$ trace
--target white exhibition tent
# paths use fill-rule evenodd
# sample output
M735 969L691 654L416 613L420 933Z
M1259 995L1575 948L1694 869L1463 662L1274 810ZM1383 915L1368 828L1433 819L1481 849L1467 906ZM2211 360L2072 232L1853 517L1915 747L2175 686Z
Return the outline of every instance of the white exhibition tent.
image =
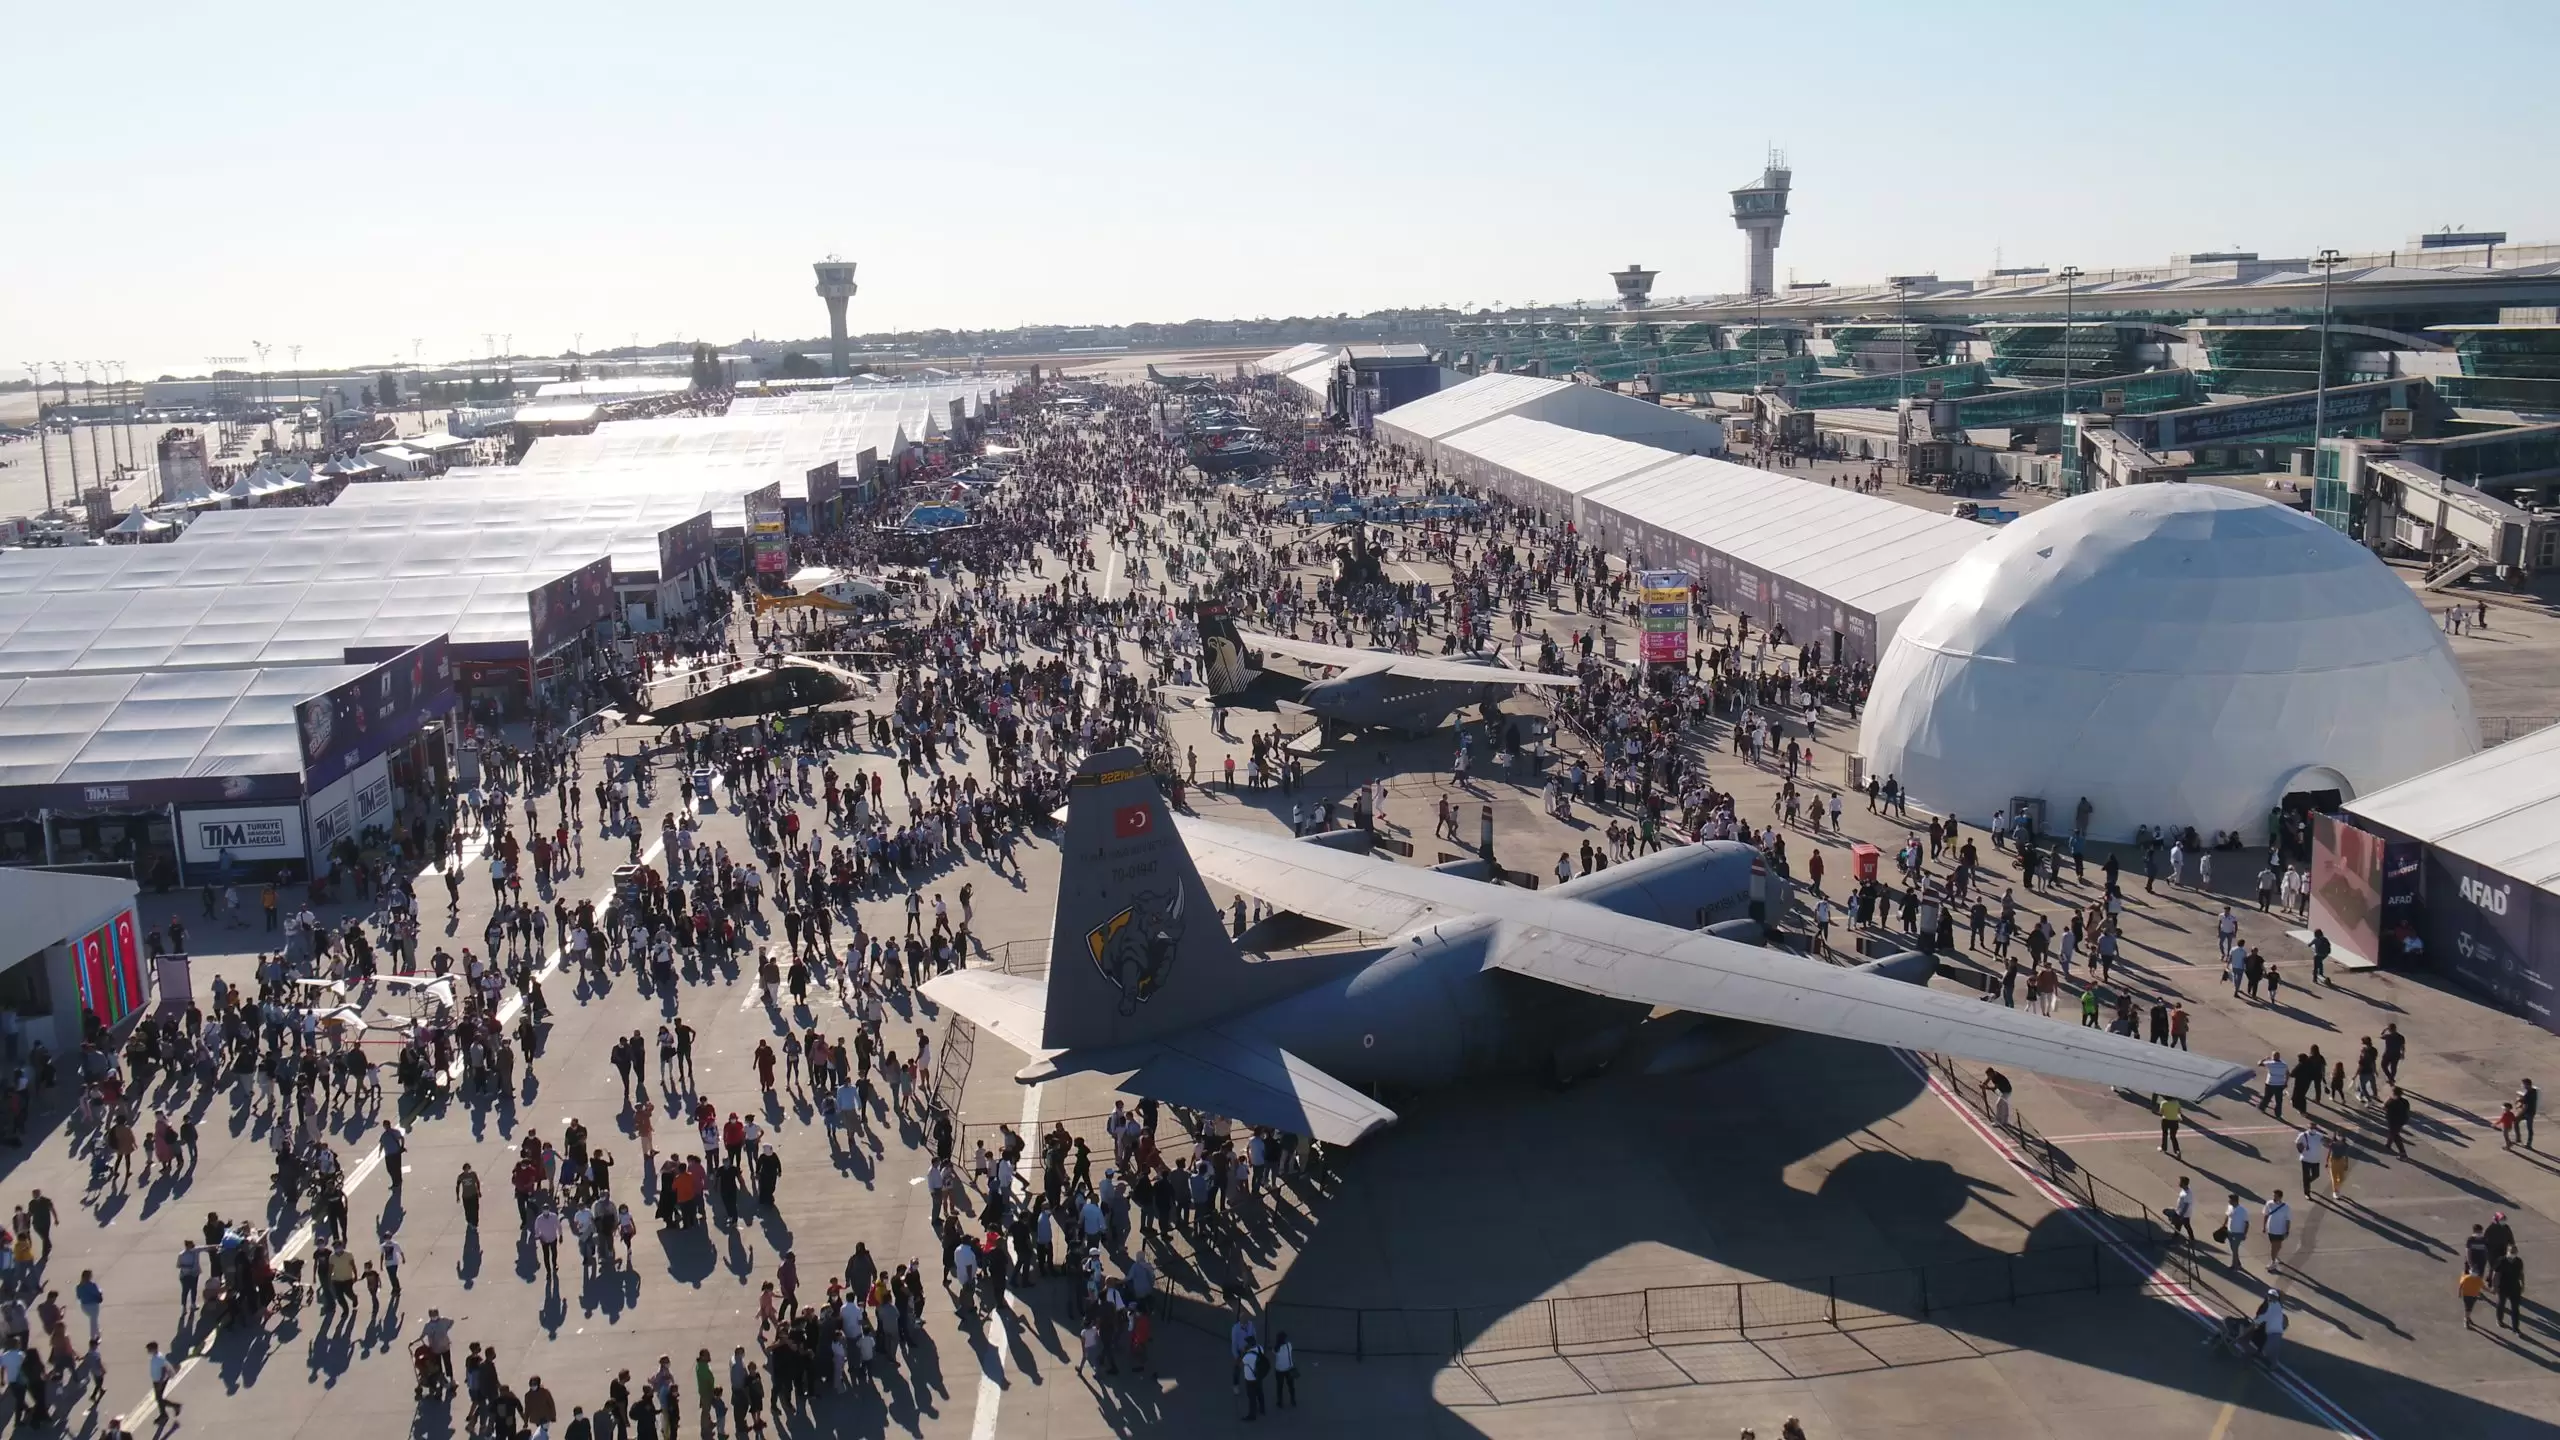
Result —
M1321 403L1329 400L1331 384L1338 366L1336 352L1329 348L1317 357L1300 364L1281 376L1282 383L1296 389L1312 401Z
M561 574L556 568L548 572L442 576L313 584L271 584L0 595L0 676L343 665L350 650L392 651L449 635L459 659L521 659L530 656L533 637L529 595Z
M173 522L157 519L140 508L128 514L116 524L107 528L103 533L108 536L125 536L137 540L168 534L180 528Z
M1582 492L1575 515L1587 539L1651 567L1687 569L1702 587L1701 600L1749 617L1761 629L1782 622L1794 641L1821 644L1842 660L1875 662L1904 616L1945 570L1993 536L1988 527L1812 480L1700 456L1673 456L1664 463Z
M1377 415L1373 429L1378 438L1406 447L1448 469L1447 443L1470 429L1505 416L1516 415L1683 454L1720 455L1726 446L1723 425L1713 418L1593 386L1535 376L1497 373L1481 375Z
M1248 367L1253 373L1264 375L1284 375L1303 366L1322 360L1331 361L1339 346L1324 342L1304 342L1256 359Z
M681 533L689 523L710 513L698 498L659 491L572 497L509 495L448 496L440 484L366 486L363 491L408 498L408 503L338 503L331 506L221 512L190 528L180 548L296 545L308 550L375 554L384 545L414 545L420 559L451 560L458 569L485 569L549 559L584 561L609 554L618 583L658 579L663 556L681 545ZM7 590L8 561L0 558L0 594ZM407 568L415 563L404 555L394 563Z
M2554 725L2347 801L2342 808L2350 815L2525 884L2560 894L2560 725Z
M1506 415L1462 431L1442 443L1442 470L1447 477L1564 519L1576 519L1576 499L1589 491L1681 457L1659 448L1515 415Z
M369 672L366 666L321 665L150 673L50 675L0 678L0 791L35 786L243 776L296 777L303 773L294 706Z
M2351 799L2475 753L2480 737L2466 684L2441 629L2407 584L2367 550L2325 524L2260 495L2206 484L2170 483L2113 488L2067 499L2017 520L1955 562L1904 619L1872 682L1860 743L1872 774L1898 776L1917 803L1978 825L2022 797L2043 801L2049 829L2064 831L2085 796L2094 838L2128 841L2139 827L2237 832L2251 845L2267 842L2270 814L2288 793L2334 790Z
M616 537L610 525L471 526L386 528L364 533L239 532L228 537L190 537L162 545L34 549L0 552L0 595L75 594L149 590L327 584L372 580L429 579L447 576L533 576L537 584L571 572L611 553ZM657 564L654 535L642 556L634 545L624 560L653 574ZM328 514L317 508L294 513Z

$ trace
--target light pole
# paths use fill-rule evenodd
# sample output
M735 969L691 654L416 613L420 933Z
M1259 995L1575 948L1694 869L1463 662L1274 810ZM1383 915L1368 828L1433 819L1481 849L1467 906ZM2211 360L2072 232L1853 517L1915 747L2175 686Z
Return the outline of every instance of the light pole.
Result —
M41 376L41 362L26 362L25 367L30 375L37 402L36 423L35 427L46 498L45 508L48 512L54 507L49 437L43 420L43 384Z
M2319 442L2325 430L2325 403L2329 361L2331 314L2331 283L2334 270L2345 257L2335 248L2324 248L2311 262L2322 271L2322 315L2319 333L2319 348L2313 433L2313 462L2315 475L2318 467L2317 455Z
M1909 277L1896 277L1893 282L1897 297L1898 315L1897 352L1897 407L1905 395L1907 373L1917 349L1911 344L1908 314Z
M269 446L273 447L275 432L271 388L267 382L266 359L271 347L264 342L253 340L250 343L259 363L259 387L261 408L268 410L267 423Z
M2063 377L2062 412L2066 419L2071 414L2072 354L2071 350L2073 314L2077 280L2085 273L2079 266L2065 266L2059 273L2066 286L2066 300L2062 344Z

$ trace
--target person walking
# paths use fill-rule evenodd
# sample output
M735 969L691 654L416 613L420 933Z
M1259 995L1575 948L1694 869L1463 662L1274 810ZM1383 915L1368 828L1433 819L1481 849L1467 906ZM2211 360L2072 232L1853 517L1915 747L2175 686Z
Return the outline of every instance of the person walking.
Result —
M2344 1131L2340 1129L2332 1129L2326 1133L2326 1163L2332 1202L2341 1202L2343 1189L2351 1168L2352 1161Z
M101 1335L100 1324L103 1301L103 1292L95 1280L93 1271L84 1269L75 1288L75 1297L86 1320L89 1344L94 1347L100 1343Z
M146 1368L156 1407L161 1412L163 1426L183 1412L183 1405L168 1398L167 1387L177 1377L178 1367L163 1351L159 1342L155 1340L146 1343Z
M1273 1408L1294 1408L1297 1403L1297 1370L1294 1354L1294 1347L1288 1332L1284 1330L1277 1332L1272 1361L1272 1375L1274 1387Z
M2520 1250L2510 1249L2493 1262L2492 1271L2495 1282L2495 1303L2493 1309L2493 1325L2503 1322L2513 1331L2521 1332L2521 1305L2525 1284L2524 1265Z
M2404 1136L2405 1129L2411 1116L2412 1106L2404 1094L2395 1084L2384 1106L2384 1116L2386 1127L2386 1143L2393 1153L2403 1158L2408 1157Z
M2215 1234L2215 1239L2228 1247L2231 1267L2236 1271L2242 1268L2242 1248L2251 1224L2251 1214L2238 1191L2229 1192L2225 1221Z
M2301 1174L2301 1184L2306 1194L2311 1193L2325 1165L2328 1153L2325 1133L2315 1124L2307 1124L2294 1136L2294 1147Z
M2292 1215L2283 1191L2277 1190L2272 1195L2262 1217L2263 1228L2269 1247L2271 1272L2281 1267L2281 1252L2289 1235Z
M1257 1343L1249 1346L1239 1359L1241 1385L1246 1405L1244 1419L1249 1422L1260 1418L1265 1412L1264 1377L1263 1373L1264 1353Z
M2181 1156L2180 1139L2183 1111L2182 1103L2173 1095L2158 1096L2157 1107L2160 1124L2160 1151Z
M2190 1177L2180 1176L2176 1197L2164 1213L2172 1233L2182 1235L2191 1243L2196 1239L2192 1224L2193 1198Z
M2534 1149L2534 1128L2539 1102L2539 1092L2532 1079L2528 1077L2523 1079L2513 1103L2515 1118L2513 1134L2518 1137L2523 1148L2530 1150Z

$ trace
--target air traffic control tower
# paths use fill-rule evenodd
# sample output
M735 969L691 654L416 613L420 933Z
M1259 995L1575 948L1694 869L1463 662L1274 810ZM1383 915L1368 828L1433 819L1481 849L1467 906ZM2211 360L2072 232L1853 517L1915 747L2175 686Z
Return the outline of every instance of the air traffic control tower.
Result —
M1758 183L1731 191L1734 224L1745 233L1747 250L1746 296L1762 296L1774 294L1774 257L1787 215L1791 176L1784 153L1772 150Z
M825 300L830 319L832 375L841 378L848 374L847 305L858 289L854 279L856 264L831 256L813 266L816 276L816 293Z

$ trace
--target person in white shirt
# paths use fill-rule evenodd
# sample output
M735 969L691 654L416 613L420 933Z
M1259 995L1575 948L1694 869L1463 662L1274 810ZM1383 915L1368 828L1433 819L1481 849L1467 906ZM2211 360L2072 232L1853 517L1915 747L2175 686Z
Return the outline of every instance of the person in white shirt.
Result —
M2281 1252L2290 1230L2291 1212L2282 1190L2274 1191L2264 1213L2263 1226L2269 1244L2271 1269L2281 1266Z
M2296 1156L2301 1168L2303 1189L2311 1194L2327 1158L2326 1137L2317 1125L2307 1125L2295 1137Z
M2179 1178L2177 1194L2167 1213L2172 1230L2183 1235L2191 1242L2195 1239L2192 1223L2193 1200L2190 1178L2183 1176Z
M2264 1088L2259 1107L2263 1111L2282 1115L2288 1068L2279 1052L2272 1052L2261 1064Z
M1277 1333L1277 1343L1271 1359L1271 1371L1275 1388L1273 1409L1294 1407L1296 1403L1296 1370L1293 1344L1287 1332L1282 1331Z
M147 1377L152 1387L155 1403L164 1417L164 1422L174 1419L184 1410L182 1405L169 1399L166 1393L167 1386L177 1377L179 1367L162 1350L158 1341L147 1342Z
M2277 1290L2270 1287L2253 1319L2253 1326L2260 1334L2259 1348L2261 1358L2271 1363L2275 1357L2288 1323L2282 1297Z
M2241 1251L2251 1223L2251 1213L2237 1191L2230 1193L2228 1206L2222 1232L2219 1237L2229 1248L2231 1266L2236 1270L2242 1268Z

